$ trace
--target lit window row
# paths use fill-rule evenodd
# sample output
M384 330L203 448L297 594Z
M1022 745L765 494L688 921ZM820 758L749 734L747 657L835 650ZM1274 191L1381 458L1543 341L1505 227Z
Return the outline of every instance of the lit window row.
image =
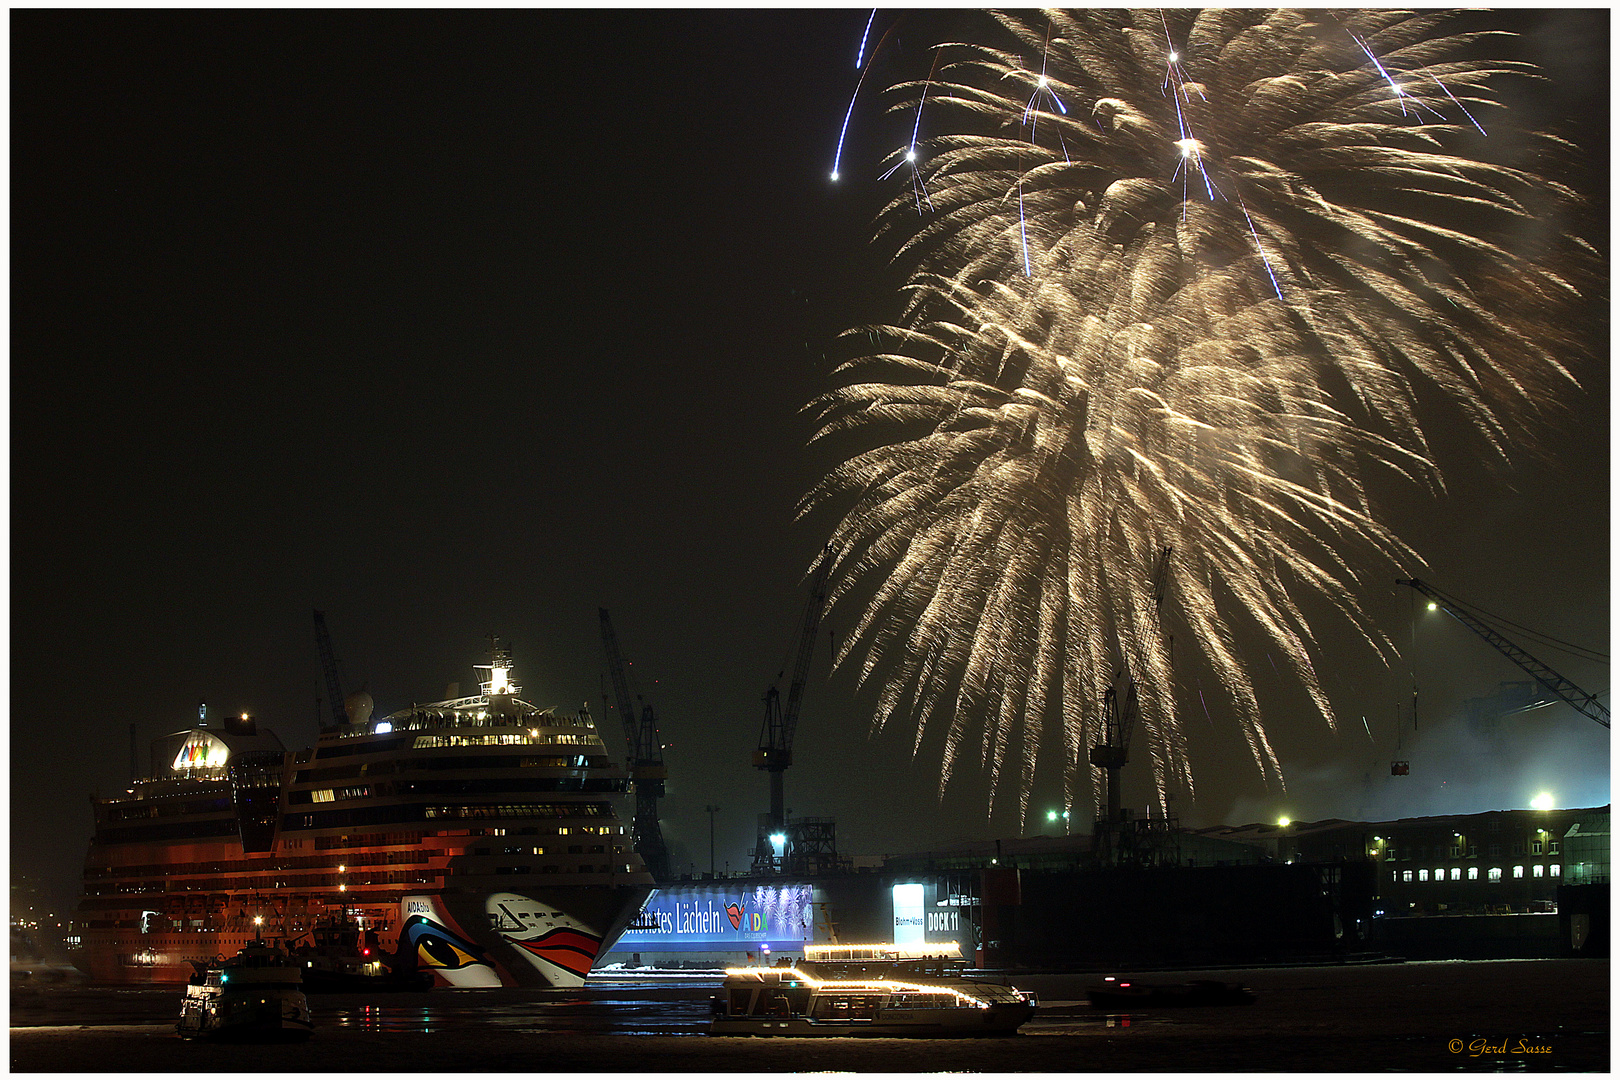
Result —
M1545 868L1540 863L1530 866L1532 878L1552 877L1558 879L1561 875L1561 865L1551 864ZM1417 882L1429 882L1431 878L1429 869L1420 869L1416 871L1405 870L1400 873L1402 883L1413 883L1415 872ZM1486 874L1488 882L1500 882L1503 877L1502 867L1491 867ZM1433 881L1440 882L1448 879L1448 868L1440 867L1433 871ZM1521 879L1525 877L1525 866L1516 864L1512 869L1512 879ZM1449 881L1463 880L1462 868L1452 867L1449 871ZM1479 867L1468 867L1466 877L1471 881L1479 879Z
M372 793L367 785L334 789L324 789L314 790L310 792L311 801L319 803L359 798L368 798Z
M524 733L502 733L478 735L428 735L416 737L413 742L414 749L446 747L505 745L591 745L599 741L589 736L555 733L543 735Z
M582 803L455 806L428 806L424 808L426 819L525 817L615 817L613 808L606 803Z

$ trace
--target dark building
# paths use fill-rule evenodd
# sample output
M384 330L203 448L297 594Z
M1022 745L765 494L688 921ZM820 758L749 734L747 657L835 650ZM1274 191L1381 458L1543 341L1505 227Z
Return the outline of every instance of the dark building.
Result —
M1331 820L1270 825L1224 826L1198 831L1204 836L1253 844L1275 861L1323 864L1362 860L1375 870L1374 922L1366 937L1368 947L1414 958L1496 958L1607 954L1606 898L1609 873L1609 807L1583 809L1509 810L1375 822Z

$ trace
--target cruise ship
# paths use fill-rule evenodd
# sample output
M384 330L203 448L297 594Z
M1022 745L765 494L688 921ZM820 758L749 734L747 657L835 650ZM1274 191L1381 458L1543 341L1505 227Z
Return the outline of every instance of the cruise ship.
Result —
M345 720L321 732L315 748L288 753L275 735L246 714L210 728L201 709L195 726L153 741L151 773L118 797L93 800L95 823L75 925L75 961L93 981L124 984L184 983L199 963L233 955L259 932L297 951L309 943L317 921L340 917L360 925L365 949L397 969L429 969L437 987L577 987L640 910L653 885L619 809L630 788L629 774L610 757L587 708L572 715L521 700L508 651L494 641L478 695L418 705L375 719L369 695L350 695Z

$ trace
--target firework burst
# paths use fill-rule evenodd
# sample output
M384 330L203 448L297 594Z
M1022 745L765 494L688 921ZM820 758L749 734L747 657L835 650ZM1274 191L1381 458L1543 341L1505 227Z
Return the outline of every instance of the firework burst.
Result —
M916 719L916 740L943 724L943 785L965 753L987 764L992 791L1010 782L1025 813L1044 724L1061 723L1066 788L1072 797L1089 780L1086 751L1103 737L1105 692L1123 670L1134 682L1156 790L1193 785L1166 637L1155 604L1159 553L1171 548L1167 601L1192 644L1177 654L1208 666L1267 782L1282 782L1240 641L1272 642L1330 726L1334 713L1310 660L1316 641L1300 603L1326 601L1382 656L1392 653L1358 601L1361 584L1417 562L1367 497L1378 473L1438 485L1427 425L1459 419L1494 452L1573 384L1560 314L1576 292L1559 272L1560 244L1532 242L1538 217L1574 194L1529 170L1485 158L1484 127L1504 121L1494 84L1533 73L1522 62L1480 60L1493 35L1448 32L1446 13L1222 10L1025 12L991 17L1002 46L953 43L926 82L901 86L900 110L929 108L926 127L952 131L910 146L916 177L879 218L909 275L901 320L849 338L880 343L839 370L839 387L811 404L820 433L859 445L803 502L839 508L832 600L859 608L838 657L877 685L876 728L901 715Z

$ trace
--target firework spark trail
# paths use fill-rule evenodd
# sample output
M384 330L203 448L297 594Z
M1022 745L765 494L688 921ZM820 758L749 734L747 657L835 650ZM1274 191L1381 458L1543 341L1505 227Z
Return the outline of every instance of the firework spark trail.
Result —
M911 174L917 210L919 214L934 207L917 165L917 144L928 87L931 83L933 74L931 71L929 82L925 82L920 93L910 140L900 161L878 178L884 181L895 172L908 164L911 168Z
M1481 135L1488 135L1484 128L1473 115L1452 93L1439 78L1431 73L1426 72L1435 83L1445 93L1447 97L1469 120Z
M863 32L855 63L856 70L862 70L866 44L878 10L874 8L870 14L865 28Z
M1444 31L1454 13L1377 11L1349 14L1216 10L995 13L986 43L949 43L953 62L908 88L933 116L922 178L935 212L917 223L914 188L890 201L879 222L910 275L898 324L854 332L837 387L810 405L822 438L839 435L859 446L806 495L800 510L838 512L829 604L857 613L837 652L877 694L874 728L904 716L942 742L942 785L972 756L1027 809L1042 731L1060 728L1068 798L1092 780L1086 752L1103 734L1103 693L1122 666L1135 681L1155 785L1193 788L1168 649L1143 601L1156 552L1175 550L1166 606L1195 647L1176 654L1210 672L1222 712L1269 783L1282 781L1246 659L1252 640L1275 647L1284 680L1303 689L1331 728L1333 712L1311 657L1319 642L1306 609L1329 612L1387 662L1394 650L1361 603L1363 583L1406 573L1417 558L1373 511L1372 483L1439 484L1429 430L1457 419L1491 452L1506 456L1511 431L1559 410L1584 344L1566 306L1575 297L1567 244L1528 244L1534 215L1573 205L1573 194L1525 169L1467 157L1456 112L1495 105L1494 82L1533 71L1516 60L1477 59L1479 36ZM1028 88L1035 54L1055 104ZM1403 65L1428 74L1402 86L1391 73Z

